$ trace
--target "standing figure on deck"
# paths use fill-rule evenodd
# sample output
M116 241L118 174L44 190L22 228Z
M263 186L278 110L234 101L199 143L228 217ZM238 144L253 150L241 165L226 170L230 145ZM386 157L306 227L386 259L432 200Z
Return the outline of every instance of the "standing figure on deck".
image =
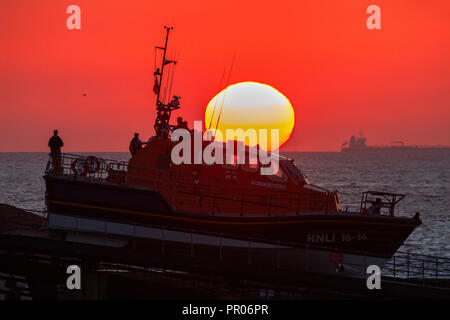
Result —
M381 198L376 198L376 200L372 202L372 204L368 209L368 213L374 215L380 215L382 206L382 203Z
M144 142L139 139L139 133L135 133L133 138L130 143L129 149L132 156L136 155L138 151L139 151L142 149L142 145L144 145L148 143L149 141Z
M178 117L177 120L177 124L175 128L178 129L184 129L189 130L188 126L187 121L183 121L183 118L182 117Z
M61 149L64 145L63 141L62 140L58 135L58 130L54 130L54 134L53 135L49 140L48 145L50 148L50 154L52 158L52 164L54 173L58 174L62 173L61 160Z

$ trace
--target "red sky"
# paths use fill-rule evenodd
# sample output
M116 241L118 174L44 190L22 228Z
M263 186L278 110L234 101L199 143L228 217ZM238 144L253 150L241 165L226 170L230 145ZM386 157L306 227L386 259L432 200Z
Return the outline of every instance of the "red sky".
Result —
M276 88L289 98L296 112L296 124L290 141L284 146L284 150L337 150L350 135L363 131L370 144L386 144L394 140L402 140L409 144L450 144L450 1L391 0L351 1L334 0L258 1L191 1L31 0L1 0L0 8L0 151L46 151L48 138L57 127L66 145L64 151L127 151L129 141L136 130L145 138L153 135L154 109L153 78L154 46L163 44L165 24L175 26L169 45L179 53L173 92L182 96L182 110L174 112L174 117L182 115L192 127L193 120L202 120L207 102L217 93L224 66L230 65L234 53L236 57L231 82L254 81L266 83ZM69 31L66 27L66 7L74 3L81 7L81 30ZM382 30L368 30L366 26L366 9L371 3L380 6Z

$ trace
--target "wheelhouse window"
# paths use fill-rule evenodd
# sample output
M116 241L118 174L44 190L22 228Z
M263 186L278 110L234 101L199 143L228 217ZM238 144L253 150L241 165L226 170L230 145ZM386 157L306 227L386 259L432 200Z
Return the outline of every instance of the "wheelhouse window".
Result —
M275 174L265 176L269 179L276 182L285 182L287 181L287 177L285 173L283 171L279 165L278 168L278 169ZM269 163L268 165L264 165L264 167L269 167L270 165Z
M293 178L294 180L298 180L305 183L309 183L308 182L306 178L300 170L293 162L289 161L282 161L281 165L285 170L289 176Z

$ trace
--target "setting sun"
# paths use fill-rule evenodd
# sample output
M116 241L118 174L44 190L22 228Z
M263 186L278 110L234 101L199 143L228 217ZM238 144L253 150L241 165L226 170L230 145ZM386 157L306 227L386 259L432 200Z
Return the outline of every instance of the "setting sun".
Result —
M205 122L207 130L215 131L216 127L225 135L226 129L242 129L245 131L249 129L255 129L257 133L261 129L266 129L270 137L270 129L279 129L279 146L283 145L289 138L292 132L294 126L295 120L294 110L290 102L284 95L274 88L269 85L255 82L241 82L227 87L210 100L205 111Z

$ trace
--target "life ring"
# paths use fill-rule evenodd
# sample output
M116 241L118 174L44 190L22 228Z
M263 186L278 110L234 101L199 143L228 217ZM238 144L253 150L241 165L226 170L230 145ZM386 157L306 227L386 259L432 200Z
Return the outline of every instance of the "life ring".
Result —
M85 160L83 170L84 171L80 174L82 175L86 175L87 173L92 174L98 171L100 167L100 162L98 158L94 156L88 156Z
M90 174L94 173L98 171L100 167L100 162L97 157L93 156L88 156L84 161L82 168L82 170L79 174L78 165L78 161L79 159L76 159L72 162L71 167L72 170L75 175L85 176L89 173Z

